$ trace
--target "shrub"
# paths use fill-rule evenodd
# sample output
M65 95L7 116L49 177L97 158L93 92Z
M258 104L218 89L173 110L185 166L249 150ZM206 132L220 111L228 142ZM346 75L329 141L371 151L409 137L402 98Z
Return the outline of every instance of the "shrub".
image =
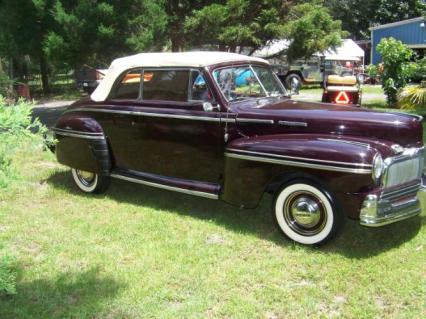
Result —
M3 255L5 256L0 257L0 296L7 295L16 294L16 276L15 263L15 259L7 255Z
M12 98L13 96L13 82L5 73L0 71L0 95L8 97L8 98Z
M416 82L426 81L426 57L423 58L418 60L414 63L413 64L413 71L412 80Z
M371 83L371 84L375 84L377 79L379 75L379 69L376 65L372 64L368 64L365 69L365 73L369 76Z
M42 141L42 135L46 132L46 128L37 120L32 120L31 114L32 110L32 105L20 99L15 105L8 105L0 94L0 188L5 187L9 184L10 180L16 176L12 167L12 160L17 151L29 145L39 145Z
M398 91L406 86L409 79L412 75L414 67L409 61L413 54L413 51L407 46L400 41L393 38L383 38L377 46L377 51L381 54L383 62L383 71L381 74L382 86L384 91L387 96L388 105L392 107L397 104Z

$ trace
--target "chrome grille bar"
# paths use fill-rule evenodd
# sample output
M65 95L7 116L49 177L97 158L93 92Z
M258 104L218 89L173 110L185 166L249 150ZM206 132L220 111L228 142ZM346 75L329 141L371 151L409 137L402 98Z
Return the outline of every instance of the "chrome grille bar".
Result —
M412 196L412 197L416 196L416 195L419 190L421 185L420 183L416 183L416 184L403 188L397 190L389 191L384 191L381 196L381 199L388 200L392 202L401 198L406 197Z
M418 149L406 149L403 154L399 156L391 157L386 159L385 162L386 170L383 179L383 186L386 188L395 186L407 183L421 178L423 170L423 147Z

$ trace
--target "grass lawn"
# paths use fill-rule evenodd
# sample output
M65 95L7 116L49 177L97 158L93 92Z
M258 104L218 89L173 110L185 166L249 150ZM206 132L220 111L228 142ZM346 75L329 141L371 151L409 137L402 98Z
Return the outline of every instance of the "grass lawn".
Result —
M347 221L341 235L323 248L310 248L294 244L285 238L274 228L270 212L270 196L265 196L260 207L254 210L240 210L217 201L193 197L114 180L107 194L94 196L83 194L74 186L69 169L56 163L53 156L47 153L22 153L15 163L21 170L21 179L7 189L0 190L0 247L16 257L19 274L16 296L0 297L0 318L260 318L348 317L353 318L426 318L426 215L377 229L362 228L357 222ZM426 196L421 195L425 210Z
M402 112L419 114L426 117L426 113L424 109L415 109L411 110L403 109L387 108L386 98L385 98L383 90L380 85L362 85L362 107L379 110L387 112ZM323 90L319 87L309 86L301 89L299 95L295 95L292 97L296 100L320 102L322 97L322 92Z

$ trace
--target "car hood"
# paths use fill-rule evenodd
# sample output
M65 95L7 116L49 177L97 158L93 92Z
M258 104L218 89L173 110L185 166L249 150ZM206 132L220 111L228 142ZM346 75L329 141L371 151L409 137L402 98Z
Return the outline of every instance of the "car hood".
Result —
M366 137L370 139L389 141L405 147L423 147L421 117L402 113L389 113L374 111L357 107L343 106L332 104L297 101L289 99L278 100L271 103L271 99L245 101L231 105L231 111L237 114L237 119L262 119L274 121L274 131L268 128L268 133L298 133L331 134L339 136ZM252 130L253 125L239 125L239 129L246 131Z

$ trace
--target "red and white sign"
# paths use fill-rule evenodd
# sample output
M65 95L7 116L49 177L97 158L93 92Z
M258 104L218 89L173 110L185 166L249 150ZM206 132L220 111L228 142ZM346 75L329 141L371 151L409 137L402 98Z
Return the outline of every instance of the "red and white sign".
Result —
M339 104L347 104L351 101L350 100L346 92L344 91L340 91L337 96L335 100L336 103Z

